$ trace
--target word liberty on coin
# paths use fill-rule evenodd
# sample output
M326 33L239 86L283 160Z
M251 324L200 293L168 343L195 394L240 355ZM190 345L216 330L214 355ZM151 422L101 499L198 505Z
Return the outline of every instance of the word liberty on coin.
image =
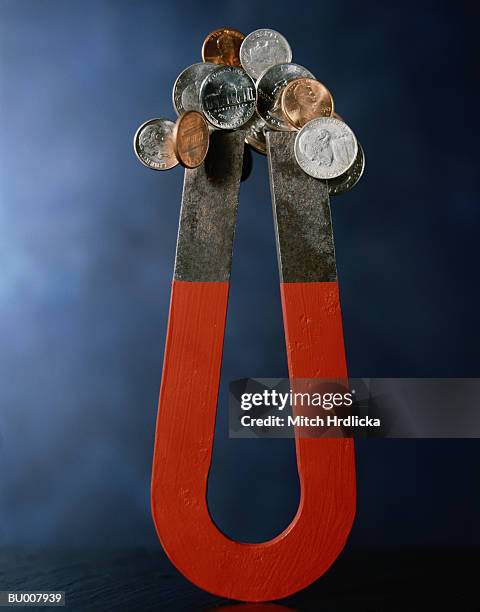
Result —
M277 31L267 28L258 29L246 36L234 28L223 27L214 30L205 37L201 50L202 61L185 68L175 80L172 93L173 108L178 116L176 125L167 119L153 119L142 124L135 134L134 151L141 163L153 170L167 170L181 164L187 168L197 168L207 157L211 131L245 129L245 178L251 170L251 149L263 155L267 155L267 132L272 131L297 132L291 156L305 173L319 180L327 181L330 195L336 195L350 190L362 177L365 165L364 153L353 132L334 110L334 99L328 88L306 68L292 62L292 50L286 38Z

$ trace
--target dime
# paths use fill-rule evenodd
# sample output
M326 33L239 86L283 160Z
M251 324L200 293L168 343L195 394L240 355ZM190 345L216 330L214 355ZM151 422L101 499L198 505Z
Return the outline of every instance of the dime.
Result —
M283 114L294 127L300 129L312 119L322 116L328 117L332 115L333 109L333 99L327 88L321 83L314 79L304 77L297 79L288 83L283 90L281 98L281 103Z
M336 195L344 193L352 189L359 181L363 174L365 166L365 159L363 150L359 142L358 145L358 151L354 162L350 168L344 173L336 178L328 180L329 195Z
M200 100L203 111L208 121L214 126L221 129L235 129L246 123L252 116L255 111L256 101L256 93L255 86L251 78L240 67L222 66L215 70L205 78L200 91Z
M270 68L265 71L258 80L256 85L258 101L257 102L257 111L260 116L266 123L270 127L277 130L288 131L293 129L290 123L285 120L281 106L281 96L282 88L291 81L301 77L305 77L314 78L312 74L305 68L297 64L291 63L281 63Z
M312 120L303 127L296 136L294 150L296 159L301 168L312 177L322 179L330 179L338 177L348 170L354 162L357 155L358 147L356 138L351 129L343 122L331 117L321 117Z
M237 30L229 28L220 28L210 33L205 39L202 48L202 58L204 62L211 62L217 64L236 66L241 66L239 57L240 47L246 36Z
M177 165L178 161L175 155L173 132L175 124L173 122L163 118L156 118L143 123L138 129L134 138L134 151L139 160L147 167L156 170L167 170Z
M208 151L209 141L209 127L203 115L195 111L188 111L182 115L178 119L175 126L174 133L175 153L180 163L187 168L194 168L199 166L204 160Z
M210 73L218 67L215 63L197 63L188 67L179 75L174 84L172 95L172 100L175 111L179 116L187 111L192 110L200 112L201 108L199 97L200 88L203 81Z
M240 50L240 58L241 64L247 73L256 81L264 71L277 64L292 62L292 51L286 39L279 33L270 29L258 29L247 36L242 43Z
M246 125L246 133L245 142L261 154L266 155L267 151L266 139L264 130L266 126L265 122L256 113Z

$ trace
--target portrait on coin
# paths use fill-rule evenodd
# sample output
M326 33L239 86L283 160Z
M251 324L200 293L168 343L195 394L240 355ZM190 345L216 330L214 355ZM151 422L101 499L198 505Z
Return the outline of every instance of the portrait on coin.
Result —
M293 87L293 94L296 101L301 108L317 107L318 103L317 97L312 87L309 83L304 83L303 87Z
M238 52L238 45L235 44L235 41L232 37L228 32L222 32L218 37L216 41L216 45L220 55L223 59L225 64L230 65L236 64L238 62L236 60Z
M302 134L299 143L302 153L312 162L318 163L321 166L331 166L334 159L334 154L331 143L332 137L330 132L326 129L322 129L317 133L308 133Z
M248 51L248 58L250 63L255 66L256 73L260 74L270 67L281 63L285 61L284 53L281 48L278 48L270 43L268 40L258 39L252 47Z

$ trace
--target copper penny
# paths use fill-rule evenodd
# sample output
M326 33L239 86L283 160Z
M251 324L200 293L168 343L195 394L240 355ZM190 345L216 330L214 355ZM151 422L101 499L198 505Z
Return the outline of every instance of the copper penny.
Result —
M180 163L187 168L194 168L199 166L205 159L209 145L209 130L207 122L201 113L194 111L188 111L178 118L174 131L175 153Z
M282 110L285 116L292 125L299 129L313 119L320 117L331 117L334 105L332 96L326 87L318 81L311 78L303 77L294 80L287 84L282 92L281 101Z
M240 46L246 36L237 30L229 28L220 28L210 33L204 41L202 48L202 58L204 62L234 66L241 67L240 58Z

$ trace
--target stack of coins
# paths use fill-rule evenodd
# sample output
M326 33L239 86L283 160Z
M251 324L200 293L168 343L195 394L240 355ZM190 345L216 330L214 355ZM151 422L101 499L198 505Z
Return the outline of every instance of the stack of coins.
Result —
M308 175L328 182L330 194L335 195L350 190L362 176L365 163L363 151L353 132L339 115L334 112L334 101L330 92L308 69L292 62L292 51L285 37L272 29L259 29L246 36L237 30L229 28L220 28L207 35L202 47L202 62L196 63L183 70L174 83L172 95L173 106L178 117L176 123L164 118L152 119L142 124L135 133L134 148L138 159L147 167L157 170L168 170L179 163L188 168L195 168L203 162L208 151L210 133L214 130L235 130L241 128L246 130L246 143L259 153L266 154L266 132L271 131L297 131L294 148L296 162Z

